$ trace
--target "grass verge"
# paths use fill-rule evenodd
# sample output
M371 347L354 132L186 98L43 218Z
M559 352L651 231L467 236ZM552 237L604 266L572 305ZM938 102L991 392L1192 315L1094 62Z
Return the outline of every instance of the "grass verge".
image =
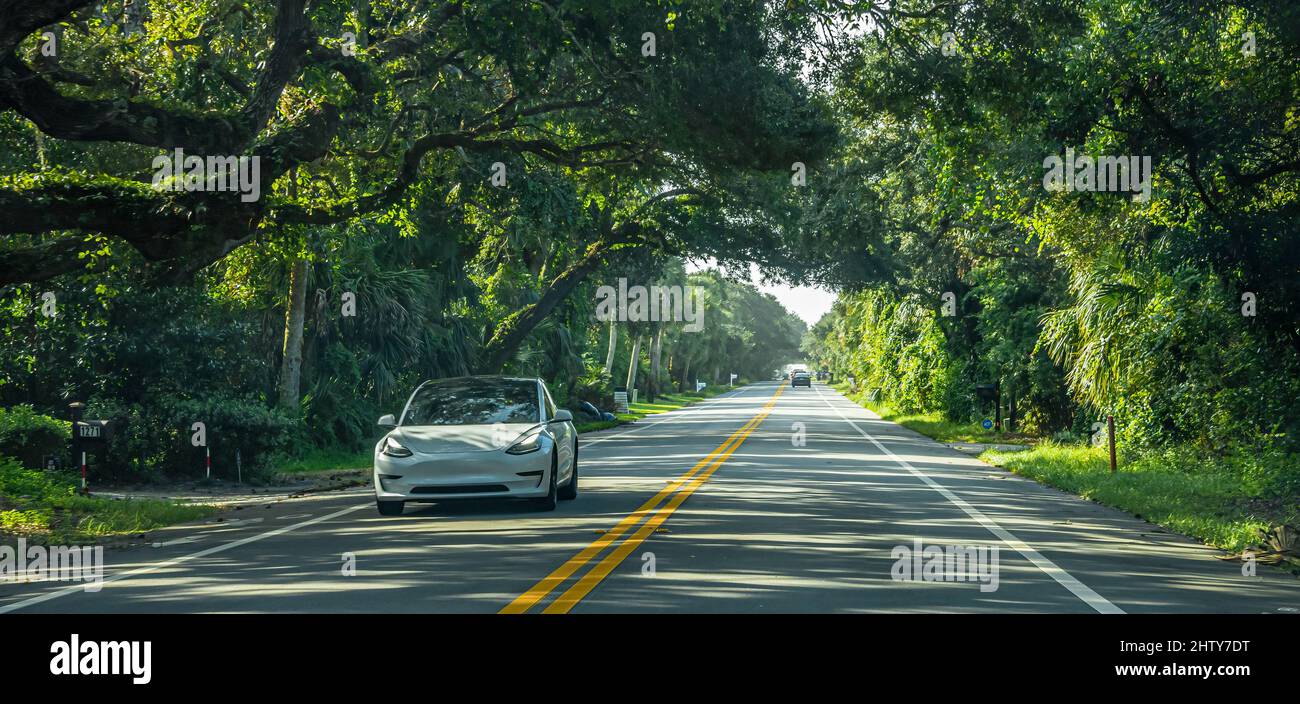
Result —
M699 392L688 392L660 394L653 403L641 402L629 404L630 413L616 415L615 421L594 421L575 424L580 434L614 427L641 419L651 415L677 410L732 390L736 387L718 386L720 387L707 387Z
M625 421L615 420L609 421L593 421L581 423L575 423L575 428L579 434L603 430L621 425Z
M339 449L326 448L315 449L299 457L285 458L273 462L274 472L280 474L305 474L372 467L373 456L370 450L355 452Z
M1092 500L1132 513L1141 518L1233 553L1260 544L1260 531L1274 525L1300 523L1300 499L1278 491L1280 475L1288 470L1281 464L1295 459L1261 459L1259 455L1232 455L1214 458L1200 457L1184 449L1123 459L1117 472L1110 474L1107 450L1085 446L1044 443L1026 451L1016 452L986 451L980 459L1019 474Z
M900 413L884 403L869 401L865 392L854 393L849 391L847 384L838 384L834 387L856 403L872 411L884 419L915 431L941 442L1032 444L1037 441L1036 437L1016 432L1000 432L992 429L986 430L978 423L959 423L946 419L941 412L913 413Z
M212 506L147 499L117 500L77 494L78 479L70 474L26 469L15 460L0 456L0 533L22 536L34 541L52 543L93 542L96 538L143 532L164 526L199 519L216 513L218 509Z

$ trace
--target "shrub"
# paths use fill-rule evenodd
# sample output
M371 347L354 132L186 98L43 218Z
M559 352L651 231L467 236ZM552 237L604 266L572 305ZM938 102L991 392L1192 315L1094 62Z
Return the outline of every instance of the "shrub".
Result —
M588 368L584 374L576 380L568 397L564 400L556 399L560 405L577 407L583 400L591 403L598 408L607 409L612 406L613 390L610 375L604 372L603 367L592 366Z
M0 407L0 453L17 459L23 465L29 467L41 467L43 458L48 455L63 455L67 452L72 423L37 413L31 405L19 405L6 409Z
M203 476L205 448L192 445L193 423L203 422L207 449L211 451L214 477L236 479L236 451L245 474L250 473L287 445L295 424L279 409L268 408L260 401L226 396L213 396L202 399L158 399L153 405L125 404L110 400L93 399L88 403L95 416L115 421L117 429L95 464L99 474L110 479L152 479L161 476Z
M72 495L74 491L74 480L70 475L64 476L58 473L43 472L25 468L14 458L0 455L0 496L15 499L25 497L37 501Z
M1071 430L1063 430L1052 434L1051 439L1054 443L1062 445L1075 445L1084 443L1087 438Z

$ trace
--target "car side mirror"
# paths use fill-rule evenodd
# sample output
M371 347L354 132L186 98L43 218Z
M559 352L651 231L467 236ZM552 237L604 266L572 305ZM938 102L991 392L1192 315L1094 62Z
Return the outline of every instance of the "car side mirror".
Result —
M397 421L393 414L385 414L378 419L377 424L379 426L386 429L392 429L397 427Z
M567 421L572 422L573 418L571 411L564 409L560 409L556 411L553 421L558 422Z

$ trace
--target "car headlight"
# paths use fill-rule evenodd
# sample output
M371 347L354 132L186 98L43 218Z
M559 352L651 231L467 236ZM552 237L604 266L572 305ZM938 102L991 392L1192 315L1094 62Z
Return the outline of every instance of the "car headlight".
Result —
M392 457L410 457L413 453L390 436L385 438L384 442L381 449L382 454Z
M514 444L505 451L509 454L516 455L522 455L538 451L541 447L541 442L542 432L540 427L539 427Z

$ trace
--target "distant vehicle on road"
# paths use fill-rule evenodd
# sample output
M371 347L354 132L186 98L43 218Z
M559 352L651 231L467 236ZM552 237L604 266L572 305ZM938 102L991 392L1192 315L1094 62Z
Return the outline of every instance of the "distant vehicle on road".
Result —
M798 370L793 373L791 379L791 388L802 385L810 388L812 383L811 375L807 372L802 370Z
M377 424L389 430L375 447L373 479L378 512L383 515L401 515L406 502L427 502L474 498L528 498L545 510L554 510L557 499L575 499L578 491L578 453L577 434L570 411L557 409L545 384L540 379L491 376L476 376L426 381L413 392L399 418L389 414L380 418Z

